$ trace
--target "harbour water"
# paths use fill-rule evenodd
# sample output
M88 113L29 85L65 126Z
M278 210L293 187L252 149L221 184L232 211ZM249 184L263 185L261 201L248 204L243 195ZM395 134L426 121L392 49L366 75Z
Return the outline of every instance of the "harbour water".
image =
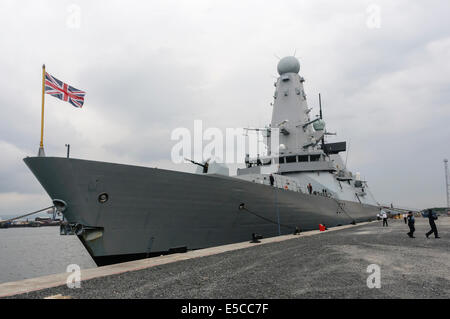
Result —
M0 283L14 281L65 272L68 265L73 264L79 265L81 269L97 267L76 236L61 236L59 233L59 227L39 227L37 228L18 228L0 229Z

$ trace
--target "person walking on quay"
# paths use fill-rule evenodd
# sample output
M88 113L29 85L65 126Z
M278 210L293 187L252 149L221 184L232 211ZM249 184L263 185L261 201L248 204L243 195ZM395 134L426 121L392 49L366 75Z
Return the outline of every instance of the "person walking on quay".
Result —
M380 214L383 221L383 227L386 227L384 226L388 227L388 223L387 219L388 217L386 212L382 209L381 210L381 214Z
M410 231L411 232L407 233L410 238L416 238L413 236L415 229L414 225L415 221L414 216L412 212L410 211L407 215L408 226L409 226Z
M430 231L426 233L426 237L428 238L433 232L435 236L435 238L440 238L438 235L437 226L436 228L435 220L437 220L437 215L433 214L433 212L430 208L428 211L428 216L429 222L431 229Z
M312 185L309 183L307 186L307 188L309 192L309 194L312 194L312 189L313 191Z
M407 219L409 215L409 213L411 213L410 211L408 214L406 213L403 214L403 218L406 225L407 223Z

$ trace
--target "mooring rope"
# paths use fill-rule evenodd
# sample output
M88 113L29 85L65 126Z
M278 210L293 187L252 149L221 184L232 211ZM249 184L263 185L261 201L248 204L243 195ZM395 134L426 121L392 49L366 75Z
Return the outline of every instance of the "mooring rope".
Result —
M340 209L351 219L352 219L353 222L355 222L355 220L351 215L347 213L345 209L344 210L343 205L341 206L342 203L337 200L336 198L332 197L331 197L337 204Z
M37 211L19 216L6 220L2 221L0 221L0 225L2 223L7 223L12 221L18 219L32 215L55 207L56 206L49 206L51 207L44 208Z
M295 227L294 227L287 225L282 224L260 215L251 211L244 207L243 210L245 210L250 213L262 219L274 224L279 225L283 227L295 230Z

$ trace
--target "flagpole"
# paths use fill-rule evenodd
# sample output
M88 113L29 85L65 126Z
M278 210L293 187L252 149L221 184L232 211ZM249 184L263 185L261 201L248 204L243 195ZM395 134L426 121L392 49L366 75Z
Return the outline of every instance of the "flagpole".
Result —
M44 111L45 91L45 64L43 64L42 67L42 104L41 123L41 133L40 146L38 154L39 157L45 157L45 155L43 143L44 122Z

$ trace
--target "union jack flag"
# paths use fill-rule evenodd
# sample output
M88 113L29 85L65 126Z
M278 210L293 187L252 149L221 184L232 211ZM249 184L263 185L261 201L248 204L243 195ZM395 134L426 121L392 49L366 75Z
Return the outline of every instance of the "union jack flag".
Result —
M45 75L45 93L49 94L55 97L64 101L67 101L74 106L80 108L83 106L84 100L85 92L77 89L57 79L51 75L46 72Z

